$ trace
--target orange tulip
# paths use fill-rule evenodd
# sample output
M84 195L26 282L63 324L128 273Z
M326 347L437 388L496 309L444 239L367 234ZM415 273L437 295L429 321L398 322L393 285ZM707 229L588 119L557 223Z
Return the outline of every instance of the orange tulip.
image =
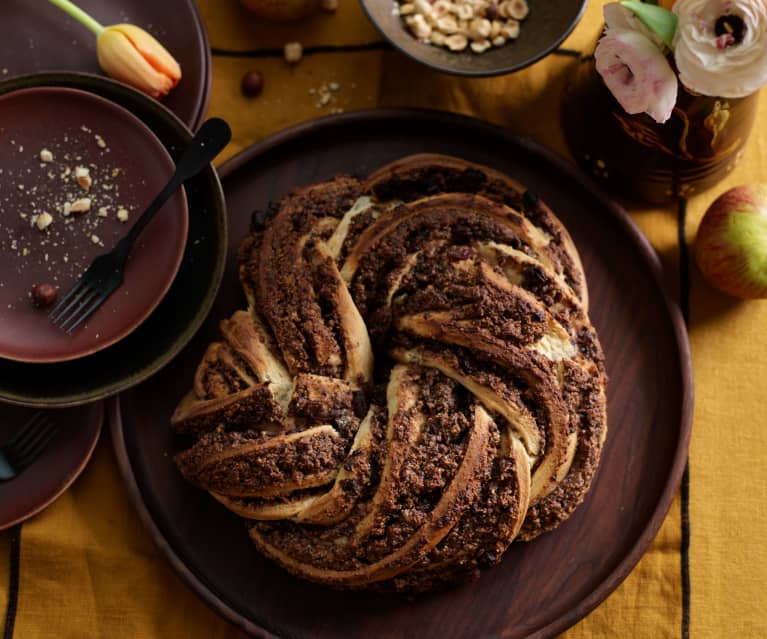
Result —
M180 66L170 53L152 36L144 30L132 24L121 24L105 27L69 0L48 0L54 5L58 7L91 31L97 36L97 52L99 64L103 71L113 78L130 85L156 98L165 95L178 84L182 75Z
M98 35L97 50L99 64L103 71L113 78L126 83L156 98L165 95L178 84L182 74L179 64L167 50L153 37L141 28L128 24L120 24L107 27Z

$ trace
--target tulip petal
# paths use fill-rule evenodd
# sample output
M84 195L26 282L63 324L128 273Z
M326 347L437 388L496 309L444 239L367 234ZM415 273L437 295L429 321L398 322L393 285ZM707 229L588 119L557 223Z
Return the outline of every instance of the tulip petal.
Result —
M152 36L144 30L134 25L128 24L121 24L110 27L125 35L149 64L156 70L169 78L172 82L174 88L181 78L182 74L180 66L173 56Z
M113 78L130 85L156 98L166 94L174 86L169 78L156 70L140 55L127 37L118 31L107 28L99 36L97 42L97 51L99 64L103 71Z

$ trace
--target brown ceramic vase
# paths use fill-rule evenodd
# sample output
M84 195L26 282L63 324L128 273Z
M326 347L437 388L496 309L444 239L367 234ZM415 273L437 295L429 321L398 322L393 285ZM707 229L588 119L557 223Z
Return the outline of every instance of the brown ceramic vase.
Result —
M680 83L677 101L670 119L659 125L647 114L629 115L618 103L597 73L593 55L580 61L564 94L562 117L564 132L571 151L578 164L615 194L634 200L658 204L693 195L714 186L731 172L739 160L755 119L758 93L735 99L697 95L690 92Z

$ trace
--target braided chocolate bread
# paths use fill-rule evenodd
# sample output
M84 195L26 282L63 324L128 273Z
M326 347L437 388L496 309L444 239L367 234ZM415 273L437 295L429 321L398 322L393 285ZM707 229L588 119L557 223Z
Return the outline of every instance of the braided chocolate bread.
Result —
M346 176L298 190L284 200L273 215L258 214L240 252L240 278L250 306L221 323L222 340L211 344L196 372L193 387L172 416L172 428L197 440L175 458L182 475L248 521L250 535L258 550L297 576L339 588L371 588L420 592L466 580L499 561L511 541L531 539L560 525L583 500L596 470L607 431L604 360L597 336L588 318L586 282L578 254L565 228L543 202L504 174L444 155L419 155L383 167L363 182Z

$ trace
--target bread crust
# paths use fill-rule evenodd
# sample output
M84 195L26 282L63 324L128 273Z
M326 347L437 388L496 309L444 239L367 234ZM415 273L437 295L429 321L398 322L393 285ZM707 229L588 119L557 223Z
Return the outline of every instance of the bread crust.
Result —
M196 373L194 386L171 417L174 430L196 437L196 443L175 457L183 476L248 521L250 536L258 550L297 576L336 588L424 592L476 577L482 569L497 563L513 540L529 540L562 524L584 499L597 470L607 430L604 356L589 318L586 279L573 240L551 210L522 185L498 171L455 158L423 154L393 162L362 181L346 176L296 190L268 215L259 216L240 250L240 279L250 307L222 323L222 340L211 344Z

